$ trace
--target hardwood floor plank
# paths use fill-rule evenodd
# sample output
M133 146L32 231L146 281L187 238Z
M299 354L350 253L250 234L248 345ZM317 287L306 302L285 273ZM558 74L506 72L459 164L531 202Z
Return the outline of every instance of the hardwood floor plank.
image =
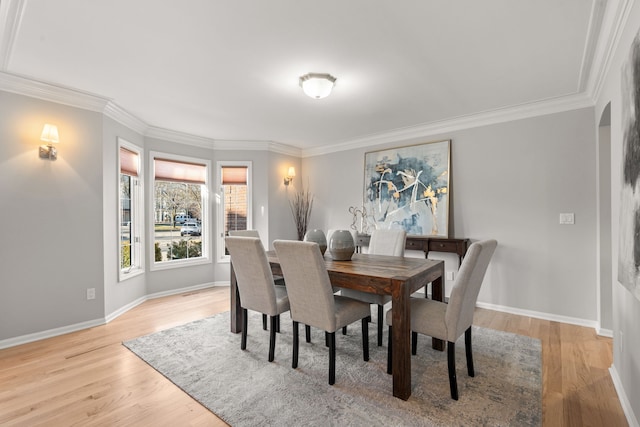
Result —
M229 310L229 287L218 287L210 289L146 301L108 324L49 339L0 350L0 426L148 426L169 425L192 426L227 426L221 420L124 347L120 342ZM481 326L538 338L542 343L543 426L627 426L626 421L608 370L612 362L612 339L597 336L593 329L477 308L474 324Z

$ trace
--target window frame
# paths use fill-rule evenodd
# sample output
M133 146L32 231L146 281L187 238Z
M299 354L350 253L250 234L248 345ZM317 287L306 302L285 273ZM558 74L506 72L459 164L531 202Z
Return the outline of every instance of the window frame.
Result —
M252 161L217 161L216 166L216 173L215 177L216 187L216 225L216 261L219 263L230 263L230 256L225 254L225 239L224 232L225 228L224 195L222 184L222 167L247 167L247 217L246 219L247 229L253 229L252 188Z
M118 256L117 260L118 276L118 281L121 282L145 273L145 247L144 243L145 239L144 226L145 213L144 206L144 187L143 180L144 174L143 163L143 148L136 145L118 136L117 141L117 209L117 216ZM130 151L137 155L137 162L138 176L134 177L130 175L131 179L130 186L130 211L131 241L130 258L132 261L131 266L127 268L122 268L121 264L122 260L122 250L123 250L121 234L123 225L122 216L123 206L122 206L121 183L122 168L120 154L121 148Z
M210 179L211 161L203 158L191 157L157 151L150 151L149 156L149 162L151 189L149 192L149 204L151 213L149 217L148 232L153 238L149 239L149 249L151 254L155 254L155 193L156 189L155 168L155 160L160 159L182 163L190 163L204 165L206 169L205 176L205 182L202 186L201 194L202 200L201 223L201 245L202 255L198 257L174 260L170 260L157 262L154 257L150 257L150 271L157 271L198 265L202 265L211 263L211 239L209 207Z

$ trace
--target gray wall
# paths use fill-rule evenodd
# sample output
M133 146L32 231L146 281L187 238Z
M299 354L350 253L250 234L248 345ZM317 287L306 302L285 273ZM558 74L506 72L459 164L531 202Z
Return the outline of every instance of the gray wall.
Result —
M0 250L0 340L56 328L104 317L103 267L102 132L102 118L101 114L0 91L0 223L2 227L2 244ZM39 139L44 123L56 123L59 130L58 158L55 162L38 158ZM96 288L96 300L86 301L86 288Z
M499 244L478 301L486 304L594 325L596 320L595 228L596 220L594 110L588 108L579 110L454 132L444 135L430 135L418 140L399 141L379 146L352 150L305 158L303 162L304 173L309 175L311 187L316 196L312 221L314 228L348 228L353 220L347 208L362 205L364 151L444 139L452 139L452 236L473 239L496 238ZM575 212L575 225L559 225L560 212ZM447 270L458 269L449 259Z
M636 2L630 11L616 51L612 53L613 57L610 67L597 100L596 109L596 117L600 117L608 104L611 103L611 215L612 221L611 234L612 239L611 243L613 308L614 360L612 372L614 379L622 389L622 401L628 405L627 409L632 412L636 423L640 421L640 386L640 333L638 333L640 322L640 302L623 286L617 280L620 205L623 128L621 116L622 89L621 78L623 67L628 58L632 41L640 30L640 5Z

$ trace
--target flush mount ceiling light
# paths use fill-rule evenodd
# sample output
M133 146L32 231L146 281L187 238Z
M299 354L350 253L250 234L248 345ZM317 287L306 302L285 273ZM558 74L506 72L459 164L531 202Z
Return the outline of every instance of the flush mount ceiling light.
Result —
M299 77L299 83L305 94L314 99L319 99L327 97L331 92L337 78L325 73L309 73Z

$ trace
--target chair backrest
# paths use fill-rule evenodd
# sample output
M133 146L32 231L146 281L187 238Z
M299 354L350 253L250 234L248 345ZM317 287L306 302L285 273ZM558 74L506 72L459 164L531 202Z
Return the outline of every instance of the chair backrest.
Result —
M229 232L229 236L233 236L252 237L260 237L258 231L256 230L230 230Z
M225 242L230 255L237 280L237 284L242 307L263 313L272 316L277 315L277 307L274 281L264 248L259 238L238 236L230 236L225 238Z
M396 256L404 256L406 241L406 231L401 229L374 229L371 234L368 251L369 254Z
M479 292L489 263L497 245L497 240L483 240L485 241L475 242L470 246L460 267L457 278L452 288L445 316L445 322L447 329L447 340L454 342L467 329L472 325L474 312Z
M284 240L275 240L273 244L275 248L285 280L290 304L290 311L292 320L327 331L336 331L335 304L332 286L330 281L325 262L317 243L300 241Z

